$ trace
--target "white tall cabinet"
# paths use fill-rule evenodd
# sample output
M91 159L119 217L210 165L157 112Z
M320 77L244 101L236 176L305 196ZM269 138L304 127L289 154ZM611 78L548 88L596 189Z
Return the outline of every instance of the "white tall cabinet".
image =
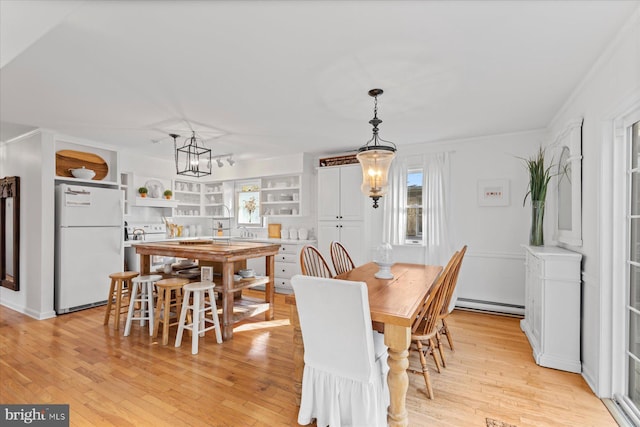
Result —
M546 247L525 246L526 255L525 276L525 317L521 322L521 327L531 344L535 361L538 365L567 371L581 373L580 347L581 281L580 276L582 255L559 247Z
M367 243L367 237L365 233L365 207L367 200L366 196L361 193L360 188L362 180L360 164L318 168L318 203L317 207L318 217L318 249L331 265L330 248L331 241L339 241L344 244L356 264L363 264L368 258L366 253Z

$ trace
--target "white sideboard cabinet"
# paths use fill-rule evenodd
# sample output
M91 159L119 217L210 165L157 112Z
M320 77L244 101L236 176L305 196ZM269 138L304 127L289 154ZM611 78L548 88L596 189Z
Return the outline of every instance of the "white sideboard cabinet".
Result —
M526 252L525 263L525 317L521 322L521 326L531 345L535 361L538 365L576 373L581 373L580 345L581 327L581 254L557 247L546 247L524 246Z

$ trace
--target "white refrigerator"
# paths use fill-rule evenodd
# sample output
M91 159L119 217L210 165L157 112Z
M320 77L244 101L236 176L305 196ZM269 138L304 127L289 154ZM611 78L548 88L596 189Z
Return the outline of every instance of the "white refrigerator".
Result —
M61 314L107 303L110 283L109 275L123 270L123 257L124 253L123 242L123 190L104 188L61 184L56 187L56 215L55 290L54 295L56 313Z

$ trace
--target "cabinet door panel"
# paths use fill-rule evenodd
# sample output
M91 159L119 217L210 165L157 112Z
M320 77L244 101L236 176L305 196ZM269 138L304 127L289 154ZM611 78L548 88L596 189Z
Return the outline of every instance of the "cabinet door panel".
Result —
M292 244L281 244L280 249L280 253L281 255L288 254L294 255L294 256L298 254L300 248L298 245Z
M329 265L331 265L330 243L335 240L340 240L340 232L339 223L336 221L320 221L318 224L318 249L321 253Z
M531 323L532 333L537 343L541 345L542 316L543 312L542 307L542 300L543 296L542 293L543 267L540 261L537 257L531 257L530 261L531 265L531 285L530 294L532 306L531 311Z
M361 220L363 217L363 210L365 195L361 192L362 176L361 169L359 165L340 167L341 176L340 177L340 215L342 220Z
M295 264L299 262L297 254L289 253L281 253L276 256L276 262L294 263Z
M355 221L351 222L345 221L341 223L340 234L340 241L346 248L353 260L356 266L364 264L372 258L368 253L370 249L365 247L364 225L362 221Z
M317 206L319 220L334 220L339 219L340 209L340 168L322 168L318 170L318 208Z
M275 275L279 278L284 278L289 279L294 275L300 273L300 270L296 264L284 263L277 263L275 270Z

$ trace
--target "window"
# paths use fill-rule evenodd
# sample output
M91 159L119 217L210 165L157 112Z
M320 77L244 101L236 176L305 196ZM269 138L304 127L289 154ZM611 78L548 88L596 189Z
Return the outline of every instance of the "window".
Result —
M422 169L409 169L407 172L407 181L406 200L405 204L406 208L406 243L413 244L421 244L423 240L423 222L422 218L423 212L423 186L424 174Z
M237 181L235 184L237 195L237 221L238 225L250 226L254 225L258 225L261 223L260 200L260 181Z
M629 233L628 237L629 253L627 260L628 270L628 303L627 307L628 315L628 330L627 345L628 365L627 369L628 383L628 397L635 406L637 412L640 408L640 122L636 122L631 128L631 158L627 168L628 186L632 190L627 193L628 200L627 207L628 228Z

